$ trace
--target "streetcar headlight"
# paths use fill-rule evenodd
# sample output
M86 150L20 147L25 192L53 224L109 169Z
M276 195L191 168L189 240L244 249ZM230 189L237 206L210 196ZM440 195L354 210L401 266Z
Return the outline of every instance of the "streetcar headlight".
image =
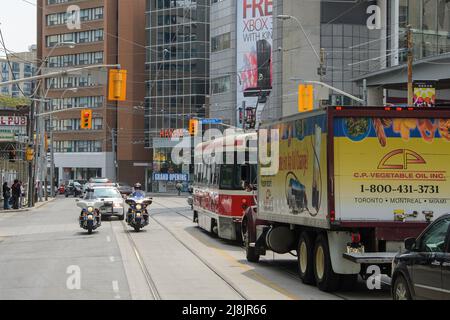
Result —
M141 204L137 204L136 207L137 210L141 210L142 209L142 205Z
M93 207L88 207L88 209L87 209L89 213L91 213L95 210L94 209Z

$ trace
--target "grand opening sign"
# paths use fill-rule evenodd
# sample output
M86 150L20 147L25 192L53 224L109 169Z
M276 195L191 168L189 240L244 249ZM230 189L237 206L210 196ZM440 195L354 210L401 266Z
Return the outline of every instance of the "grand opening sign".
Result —
M0 126L27 126L27 117L21 116L0 116Z

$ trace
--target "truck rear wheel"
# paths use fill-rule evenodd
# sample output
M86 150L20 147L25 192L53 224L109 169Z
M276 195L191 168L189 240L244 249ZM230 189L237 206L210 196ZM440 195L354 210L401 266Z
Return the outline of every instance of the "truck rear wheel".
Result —
M249 234L247 227L246 230L244 234L243 235L244 239L243 239L245 247L246 253L246 257L249 262L255 262L255 263L259 262L260 256L257 252L255 247L250 247Z
M314 273L316 281L317 287L322 291L329 292L336 291L339 287L339 276L333 271L332 267L327 238L321 233L317 238L315 243L314 256Z
M303 283L308 284L315 284L314 267L314 260L313 258L314 254L313 250L314 248L314 244L312 239L308 232L302 232L300 236L297 250L298 264L298 269L299 275Z

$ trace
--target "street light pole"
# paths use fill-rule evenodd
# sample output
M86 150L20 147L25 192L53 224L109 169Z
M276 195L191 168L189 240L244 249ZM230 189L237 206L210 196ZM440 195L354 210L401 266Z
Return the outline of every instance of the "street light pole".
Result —
M364 104L365 102L365 100L359 98L344 91L339 89L320 81L305 80L300 78L292 78L289 80L293 81L297 81L308 84L313 84L323 86L329 89L347 97L359 103Z
M320 81L320 83L323 83L324 77L326 73L326 65L325 67L326 59L326 53L324 48L320 48L320 55L319 55L311 41L304 28L302 24L298 18L294 16L290 15L278 15L277 18L278 19L283 21L292 19L293 20L297 23L305 37L309 45L313 51L319 64L318 73Z

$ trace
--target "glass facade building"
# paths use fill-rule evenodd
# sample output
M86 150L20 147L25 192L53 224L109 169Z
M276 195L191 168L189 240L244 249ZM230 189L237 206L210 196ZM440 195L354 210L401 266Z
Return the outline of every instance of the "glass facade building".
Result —
M204 117L206 113L207 97L209 93L209 16L210 0L148 0L147 5L147 51L146 72L148 76L147 82L146 113L146 145L151 148L152 138L159 137L161 129L178 129L187 128L190 117Z
M406 47L406 42L403 35L405 34L407 25L411 26L413 32L414 52L415 59L419 59L431 57L450 52L450 0L399 0L399 16L398 20L399 26L400 40L399 47L402 48ZM407 57L405 52L400 55L400 62L406 62Z
M173 165L170 155L171 148L165 149L163 140L169 140L171 137L161 137L161 132L171 130L187 129L191 118L197 117L202 118L206 117L209 93L210 25L210 0L147 0L146 31L147 45L146 68L147 79L146 84L145 113L145 139L146 147L152 149L153 153L152 166L147 175L148 179L147 183L151 188L153 192L163 192L175 190L175 182L163 181L153 181L156 173L179 173L190 174L190 166L184 167Z
M326 74L324 77L324 81L332 86L357 96L362 96L362 88L355 83L352 79L362 74L367 73L380 69L387 59L377 59L381 54L381 31L376 29L371 30L367 26L367 13L368 7L377 3L376 1L346 2L327 1L322 0L321 5L321 15L320 38L321 48L325 49L326 61ZM332 93L330 99L331 104L344 104L348 105L353 103L349 98Z

